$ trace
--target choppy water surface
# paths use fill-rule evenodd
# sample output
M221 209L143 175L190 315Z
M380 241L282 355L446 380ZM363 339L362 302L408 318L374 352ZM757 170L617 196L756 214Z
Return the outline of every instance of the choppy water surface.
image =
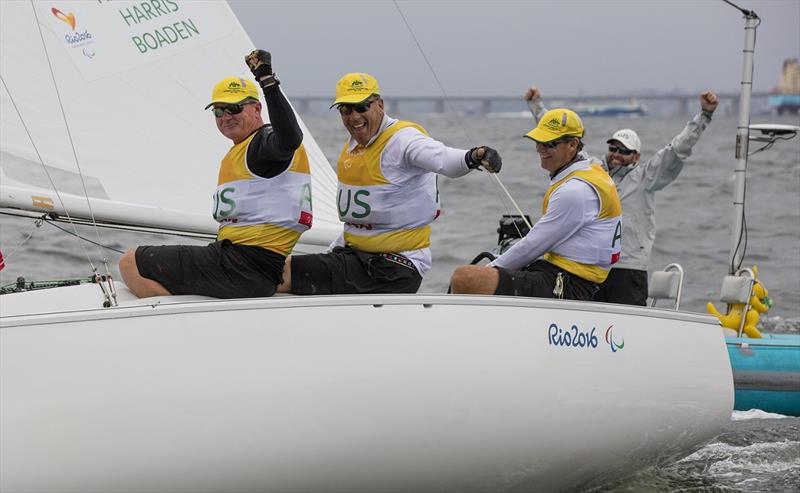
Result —
M658 231L651 267L658 268L679 261L686 271L682 309L705 313L705 303L718 300L720 283L727 270L732 209L735 117L717 117L702 137L679 179L658 195ZM705 447L677 463L646 471L607 491L797 491L800 484L800 418L773 417L760 412L736 413L722 434ZM763 327L780 333L800 331L800 138L752 156L749 163L746 214L748 242L744 266L757 265L762 279L775 303ZM460 179L439 179L444 214L433 226L434 268L420 289L425 292L445 292L452 269L495 245L498 218L515 211L490 175L473 173ZM536 219L549 178L540 167L531 142L520 137L532 127L530 119L475 116L394 115L417 120L435 137L450 145L466 148L485 143L499 150L505 162L500 178L524 211ZM46 224L37 230L29 220L0 216L0 237L8 266L0 274L0 284L12 282L20 275L32 280L87 276L89 272L82 246L73 238ZM630 120L587 118L587 151L602 156L606 138L619 128L630 127L638 131L643 141L643 156L649 157L683 128L686 118L646 118ZM304 119L330 161L337 157L345 135L337 116L310 115ZM101 231L103 243L119 250L140 243L180 243L188 240L163 236ZM752 123L771 121L800 125L796 118L761 118ZM119 255L106 250L114 275ZM93 259L98 259L97 249L89 245L84 248ZM81 227L81 233L95 239L94 231ZM20 249L17 245L30 233L34 234Z

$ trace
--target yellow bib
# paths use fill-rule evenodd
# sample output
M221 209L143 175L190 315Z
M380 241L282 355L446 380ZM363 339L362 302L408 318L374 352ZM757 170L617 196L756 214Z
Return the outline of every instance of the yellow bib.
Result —
M603 237L600 241L609 241L609 258L602 262L607 265L615 263L619 260L621 244L621 232L620 217L622 213L622 208L614 182L604 169L598 164L594 163L587 169L577 170L572 172L549 187L545 194L542 207L542 215L546 213L551 194L568 180L574 178L579 179L592 187L599 198L600 204L600 211L596 220L604 231ZM543 255L543 259L563 269L580 277L599 284L605 281L609 270L597 265L560 255L554 252L548 252Z
M376 253L409 251L430 247L430 223L438 214L438 198L435 175L427 173L411 176L401 183L393 183L384 175L381 165L381 156L390 139L400 130L411 126L427 136L425 129L413 122L397 121L382 131L376 139L366 147L359 145L349 151L349 141L343 147L337 165L338 186L337 205L340 219L344 222L344 238L346 243L359 250Z
M285 255L290 254L301 234L312 226L311 186L309 161L303 144L296 150L289 168L277 176L268 179L251 174L246 162L247 149L255 134L232 147L222 161L219 173L217 191L214 198L214 217L220 224L217 240L227 239L236 244L258 246Z

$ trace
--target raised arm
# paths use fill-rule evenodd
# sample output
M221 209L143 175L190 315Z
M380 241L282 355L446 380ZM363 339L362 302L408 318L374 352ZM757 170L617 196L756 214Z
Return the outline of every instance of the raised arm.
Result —
M261 129L248 148L248 166L253 173L265 178L271 178L283 172L290 165L295 151L302 143L303 135L291 106L279 87L279 82L272 69L270 52L262 50L255 50L245 58L247 63L263 91L271 126Z
M660 150L650 159L641 165L644 169L644 174L648 190L656 191L665 187L674 181L679 175L682 170L684 161L691 156L692 150L703 132L711 121L713 113L718 105L718 97L711 91L705 91L700 96L701 111L690 120L679 134L674 137L670 143Z
M536 124L541 118L547 110L544 106L541 93L537 86L531 86L526 91L523 97L527 103Z

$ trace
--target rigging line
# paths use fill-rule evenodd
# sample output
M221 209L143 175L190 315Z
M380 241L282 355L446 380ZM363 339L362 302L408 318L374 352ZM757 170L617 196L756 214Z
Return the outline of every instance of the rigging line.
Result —
M84 193L96 236L98 244L103 243L94 216L93 211L86 187L84 178L71 132L56 79L47 47L35 7L32 0L31 5L34 15L50 73L65 125L72 151L78 171ZM106 269L108 272L107 259L102 256L102 250L99 250L103 263L106 264Z
M456 113L444 88L436 72L428 58L416 36L396 0L392 0L406 27L422 56L433 76L440 90L445 97L445 101L451 112ZM468 141L472 144L474 142L469 133L465 127L461 118L457 117L459 125L466 136Z
M63 228L60 226L49 220L45 220L46 223L66 233L74 236L79 239L95 245L99 247L113 251L120 254L124 254L124 251L99 243Z
M731 272L736 272L740 268L746 254L748 237L746 221L746 211L744 205L746 202L747 183L745 180L742 202L742 209L741 213L742 225L733 255L731 257L731 261L730 266ZM741 257L737 263L736 259L739 255L741 249Z
M496 173L490 173L495 178L497 185L499 185L505 193L507 197L512 203L515 208L519 214L522 220L529 229L532 229L532 226L526 217L522 212L518 204L514 201L513 197L500 180ZM522 236L520 231L518 229L518 233ZM516 223L515 226L516 229Z
M445 99L446 104L452 113L456 115L456 119L460 127L464 133L471 146L474 142L463 123L462 119L453 108L449 97L434 68L427 56L414 32L401 9L397 0L393 0L393 3L396 8L406 27L427 65L437 84ZM524 213L523 213L506 188L502 183L496 173L490 173L495 179L497 183L509 199L525 223L530 227ZM509 212L505 202L501 200L506 211Z
M744 9L736 5L730 1L728 0L721 0L725 3L726 3L731 6L743 13L745 16L756 15L754 11Z
M33 236L35 228L39 228L43 220L44 216L41 218L39 218L34 221L33 226L28 229L28 235L24 238L12 248L5 253L4 256L6 261L21 247ZM0 249L5 249L10 240L0 243Z
M31 133L24 120L13 96L2 75L0 75L0 81L8 94L11 102L30 141L33 148L58 200L66 215L69 223L70 221L77 234L77 227L72 221L70 214L64 203L60 193L52 177L45 164ZM90 265L93 271L97 271L82 243L78 242L83 253Z

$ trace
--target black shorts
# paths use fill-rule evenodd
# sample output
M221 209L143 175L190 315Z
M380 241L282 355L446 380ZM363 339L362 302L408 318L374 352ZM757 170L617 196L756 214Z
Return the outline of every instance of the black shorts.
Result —
M401 293L416 293L422 281L422 277L411 262L401 255L390 253L371 253L363 252L347 247L338 247L329 253L291 256L291 273L292 293L302 295Z
M178 245L174 246L139 246L135 253L136 265L141 276L161 283L167 290L176 295L195 294L221 298L244 298L272 296L281 282L285 260L284 256L260 247L233 244L228 239L203 246Z
M631 269L613 268L609 273L607 278L594 297L594 301L633 305L646 306L648 293L648 278L647 271Z
M598 286L594 283L563 270L548 262L540 259L527 266L522 270L510 270L503 268L497 268L499 275L498 285L494 294L501 295L552 298L556 297L553 293L558 273L562 273L563 283L563 299L582 300L591 300Z

